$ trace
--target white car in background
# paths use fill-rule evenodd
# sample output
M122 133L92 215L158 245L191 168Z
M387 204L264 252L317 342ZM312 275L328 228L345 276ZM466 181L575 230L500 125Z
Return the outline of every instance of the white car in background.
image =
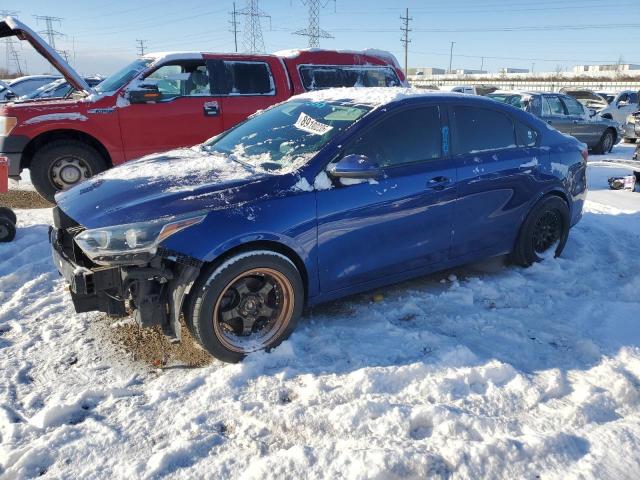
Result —
M498 90L498 87L491 85L486 85L479 84L475 85L469 85L455 86L451 87L445 86L440 87L441 90L446 91L475 95L481 95L483 96L494 92Z
M50 83L61 78L59 75L31 75L29 76L25 76L14 79L8 82L6 89L0 91L0 101L5 101L26 95L42 86Z
M617 94L613 101L605 108L598 112L603 118L610 118L622 125L624 125L628 116L638 110L639 106L638 102L639 98L639 92L636 90L623 90Z

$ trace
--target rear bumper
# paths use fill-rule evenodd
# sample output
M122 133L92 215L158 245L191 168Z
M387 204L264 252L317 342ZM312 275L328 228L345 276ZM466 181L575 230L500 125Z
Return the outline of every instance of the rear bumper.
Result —
M9 135L11 136L4 137L0 136L0 156L6 156L9 160L9 177L14 178L18 178L22 169L21 166L23 152L30 140L29 137L22 135Z

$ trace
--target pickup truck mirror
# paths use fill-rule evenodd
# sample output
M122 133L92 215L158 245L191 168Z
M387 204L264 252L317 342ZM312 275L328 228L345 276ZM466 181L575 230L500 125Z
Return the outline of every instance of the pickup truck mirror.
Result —
M10 91L5 94L5 100L12 100L16 98L18 96L13 92Z
M351 154L344 157L336 163L331 166L328 170L329 175L335 178L345 178L362 179L377 178L382 174L378 164L370 160L367 156L354 154Z
M156 102L161 99L162 95L156 85L144 85L136 89L128 91L129 99L130 104L139 104Z

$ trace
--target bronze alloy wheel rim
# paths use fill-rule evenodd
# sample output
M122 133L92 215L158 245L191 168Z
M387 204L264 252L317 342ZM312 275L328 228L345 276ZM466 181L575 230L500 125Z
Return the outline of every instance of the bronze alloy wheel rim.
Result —
M242 273L229 282L219 296L214 306L213 319L214 332L221 343L229 350L241 353L247 353L268 348L288 327L293 313L294 305L294 292L290 281L281 272L268 268L255 268Z
M76 157L67 156L57 159L50 168L50 178L55 187L60 190L65 190L73 186L79 182L91 176L90 170L85 161Z

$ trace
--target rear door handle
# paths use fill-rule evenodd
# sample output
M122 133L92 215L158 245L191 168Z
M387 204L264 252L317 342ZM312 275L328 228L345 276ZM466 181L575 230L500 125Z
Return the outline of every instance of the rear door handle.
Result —
M436 176L429 180L426 187L435 190L442 190L451 184L451 179L447 177L443 176Z

